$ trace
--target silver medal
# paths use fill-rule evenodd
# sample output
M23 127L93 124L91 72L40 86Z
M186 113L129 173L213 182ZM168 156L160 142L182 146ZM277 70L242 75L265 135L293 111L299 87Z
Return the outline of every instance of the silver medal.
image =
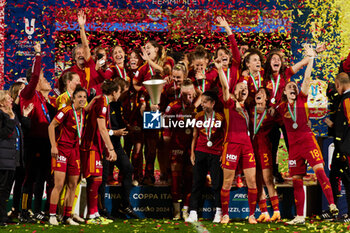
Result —
M214 144L210 141L208 141L207 144L208 147L212 147L213 145Z
M297 129L298 128L298 124L296 122L292 125L293 129Z

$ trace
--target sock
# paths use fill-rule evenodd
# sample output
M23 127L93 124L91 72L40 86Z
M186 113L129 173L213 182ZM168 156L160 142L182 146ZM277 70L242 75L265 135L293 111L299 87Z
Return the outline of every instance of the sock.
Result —
M222 211L222 215L228 215L228 211L230 196L230 190L221 189L221 201Z
M331 186L331 185L328 178L325 173L323 168L318 168L320 169L316 169L315 173L323 191L329 204L334 204L334 200L332 191Z
M73 202L72 209L76 209L75 208L77 201L78 198L80 193L80 181L77 185L75 192L74 201Z
M256 203L257 199L257 188L251 189L252 188L248 188L248 199L250 214L248 215L254 215L256 207L257 201Z
M180 195L179 190L180 192L179 188L180 190L179 184L180 180L179 182L179 175L177 171L172 171L172 176L171 191L173 202L176 202L180 200Z
M70 206L65 206L64 211L64 215L63 216L67 217L71 217L72 211L72 207Z
M267 211L268 213L267 208L266 199L262 199L264 200L260 200L258 203L259 207L261 211L261 213L265 213L265 215Z
M184 209L186 205L188 208L189 205L191 193L190 193L186 195L184 202Z
M27 210L28 195L27 193L23 193L22 198L22 210Z
M279 211L279 203L278 196L273 196L271 197L270 198L271 204L274 211Z
M294 196L295 200L296 208L298 217L299 216L303 216L303 211L305 199L305 195L303 187L303 180L301 179L293 179Z
M50 215L56 215L57 208L57 204L51 204L50 202L49 211Z
M216 207L216 211L215 215L221 215L222 213L222 209L218 207Z
M87 203L88 205L88 213L89 215L93 215L97 212L98 208L98 189L102 182L102 178L101 177L95 178L97 177L88 179L87 191L88 197Z

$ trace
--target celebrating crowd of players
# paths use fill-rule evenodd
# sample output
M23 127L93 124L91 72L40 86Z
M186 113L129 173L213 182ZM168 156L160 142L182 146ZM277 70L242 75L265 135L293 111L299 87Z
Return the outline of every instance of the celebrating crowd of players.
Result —
M43 75L40 45L34 45L35 55L32 68L27 71L27 86L20 82L14 83L9 92L0 91L1 150L10 151L7 159L0 158L1 186L1 224L7 224L6 204L14 179L15 181L12 211L9 216L20 216L21 221L43 220L45 216L41 206L45 181L48 200L45 210L49 213L49 224L57 225L61 222L77 226L86 220L72 211L80 190L79 185L82 179L86 179L87 213L86 222L92 224L109 224L110 216L104 205L105 185L118 182L113 177L114 166L118 166L122 188L122 200L117 212L122 215L137 218L129 201L129 196L132 185L151 185L155 182L154 165L157 154L161 173L160 182L170 183L174 210L174 219L183 219L188 222L198 221L197 211L200 206L201 194L209 173L216 210L213 222L229 223L228 213L231 187L235 178L243 173L248 187L249 223L280 221L279 202L273 176L281 179L276 168L276 154L281 132L288 143L290 173L292 177L297 216L287 224L301 224L305 222L303 210L305 199L302 179L306 172L306 160L315 173L329 204L329 213L335 217L339 212L334 202L332 187L324 171L322 154L308 123L307 97L310 83L314 57L325 49L322 45L313 50L310 45L305 45L305 57L293 66L285 66L283 51L276 49L268 52L264 66L264 56L257 50L244 45L239 47L225 18L217 17L218 25L226 29L231 48L218 47L213 57L200 46L188 53L176 65L173 59L167 56L163 47L155 41L150 41L140 50L132 50L126 63L125 48L118 45L109 51L101 46L91 52L85 32L86 15L81 11L77 14L82 43L73 49L72 56L76 64L64 71L56 83L53 96L50 84ZM143 129L142 114L146 111L159 111L167 121L194 119L198 122L209 122L209 124L196 124L194 128L171 127L163 129ZM161 94L160 104L153 105L143 82L152 79L165 79L166 83ZM306 65L306 69L300 91L295 82L289 79ZM267 208L264 185L266 185L274 213L270 218ZM340 76L338 83L339 90L350 83ZM262 214L256 219L254 214L257 203ZM35 198L34 207L31 206L33 194ZM113 58L108 63L108 53ZM143 157L146 164L143 172ZM121 136L125 140L122 147Z

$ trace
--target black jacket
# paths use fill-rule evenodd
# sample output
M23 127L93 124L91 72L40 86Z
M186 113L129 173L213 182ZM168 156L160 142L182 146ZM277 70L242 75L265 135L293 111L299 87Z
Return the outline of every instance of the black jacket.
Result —
M350 155L350 135L349 124L347 118L345 114L344 107L345 100L348 99L348 100L350 104L350 92L347 93L342 95L341 98L340 103L335 115L334 127L335 135L335 146L338 147L340 152L345 155Z
M15 170L16 166L16 137L17 135L16 131L16 127L18 120L15 116L15 119L10 119L9 115L0 110L0 170Z
M29 132L31 124L31 120L29 117L25 117L22 115L21 114L20 105L18 105L14 103L13 106L13 110L15 114L19 119L19 123L17 120L17 126L18 132L16 129L16 133L19 133L20 145L20 149L19 153L17 153L16 161L16 165L19 166L24 167L24 140L23 140L25 136Z
M122 116L122 106L120 101L116 101L118 102L111 102L110 105L110 123L111 129L116 130L121 129L126 127L125 123ZM118 148L121 148L120 136L111 136L111 140L114 146Z

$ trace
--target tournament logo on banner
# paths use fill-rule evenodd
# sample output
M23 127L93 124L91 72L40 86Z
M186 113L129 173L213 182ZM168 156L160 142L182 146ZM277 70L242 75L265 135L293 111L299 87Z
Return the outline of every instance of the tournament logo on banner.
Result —
M328 108L328 101L326 93L327 89L327 84L325 81L317 80L312 80L310 83L310 87L308 95L308 99L309 115L310 119L320 119L326 116Z
M26 70L32 66L32 59L35 53L33 47L36 43L40 43L41 45L43 57L42 62L44 70L44 76L49 80L51 80L53 76L54 58L54 41L53 37L54 29L53 18L52 16L53 12L50 8L46 8L42 5L26 5L28 4L17 5L8 1L5 10L5 14L13 17L5 17L6 30L5 53L5 64L4 68L5 78L5 89L8 89L11 84L19 78L25 77Z

